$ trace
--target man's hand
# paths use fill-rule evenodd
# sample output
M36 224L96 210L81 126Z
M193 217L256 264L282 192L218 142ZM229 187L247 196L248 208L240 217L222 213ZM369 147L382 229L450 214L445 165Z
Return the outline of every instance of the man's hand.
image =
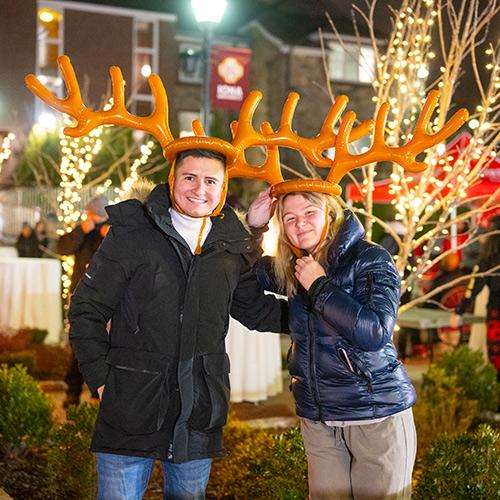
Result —
M271 188L267 188L266 190L262 191L252 203L249 208L247 216L247 220L250 227L257 228L265 226L270 220L274 213L277 202L277 200L271 198L270 194Z
M295 266L295 275L297 279L303 287L308 291L310 287L316 279L322 276L326 276L325 270L312 256L308 255L297 260Z
M81 226L85 234L86 234L92 231L95 227L95 223L92 219L88 218L84 220L83 219Z
M105 386L106 385L103 385L97 388L97 392L99 397L99 400L102 401L102 397Z

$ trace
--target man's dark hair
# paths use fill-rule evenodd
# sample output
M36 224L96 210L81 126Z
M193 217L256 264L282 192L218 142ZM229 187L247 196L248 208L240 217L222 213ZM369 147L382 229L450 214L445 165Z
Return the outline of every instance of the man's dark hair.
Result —
M188 157L203 158L207 158L214 159L220 161L223 165L225 169L226 165L226 157L221 153L212 150L204 149L189 149L181 152L177 154L176 159L176 164L179 165L184 159Z

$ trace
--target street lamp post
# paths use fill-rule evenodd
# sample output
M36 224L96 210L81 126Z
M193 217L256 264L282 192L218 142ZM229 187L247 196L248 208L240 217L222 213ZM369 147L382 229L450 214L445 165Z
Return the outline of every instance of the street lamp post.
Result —
M210 89L211 77L211 63L210 58L213 34L214 27L220 22L224 13L227 4L227 0L191 0L192 7L197 21L203 33L203 43L202 47L203 59L203 71L202 106L201 113L203 126L206 134L209 134L210 117L211 109Z

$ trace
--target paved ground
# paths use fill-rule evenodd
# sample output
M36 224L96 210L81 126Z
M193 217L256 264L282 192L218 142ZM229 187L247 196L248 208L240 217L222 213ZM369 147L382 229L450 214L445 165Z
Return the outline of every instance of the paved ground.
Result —
M295 412L293 397L288 389L288 373L284 372L283 392L264 401L257 403L242 402L231 404L231 411L234 416L242 421L246 421L251 425L257 427L273 427L277 428L294 426L298 422ZM65 419L65 412L62 406L65 394L65 382L57 381L42 382L42 389L53 399L57 418L63 422ZM416 358L405 361L405 367L409 375L416 386L420 385L423 373L427 370L429 363L427 359ZM91 401L90 395L88 391L84 391L82 398L83 401Z

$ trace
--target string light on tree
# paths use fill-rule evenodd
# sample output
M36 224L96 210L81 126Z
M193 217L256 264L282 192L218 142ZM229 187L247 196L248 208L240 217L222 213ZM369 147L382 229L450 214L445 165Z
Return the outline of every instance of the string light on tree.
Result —
M62 126L59 135L59 142L62 156L59 167L61 178L60 185L61 189L57 198L59 209L58 220L63 224L63 229L59 230L59 234L70 232L81 218L82 214L78 209L81 199L80 194L86 177L92 167L92 161L102 148L102 142L100 138L104 127L99 127L93 130L86 136L79 138L69 138L64 135ZM63 299L67 299L69 295L69 289L73 272L74 262L73 256L61 256L63 271L62 275ZM65 115L63 121L65 126L71 126L73 122L71 118Z
M0 150L0 173L2 169L2 164L11 156L12 148L12 142L13 142L15 138L15 134L11 133L8 133L3 139L2 144Z
M404 235L394 235L399 246L396 264L401 275L410 261L417 263L408 267L402 290L410 291L428 270L446 256L446 252L433 253L437 244L458 220L466 221L482 212L500 206L495 196L486 196L476 202L476 208L467 208L469 188L478 182L494 156L500 135L500 109L497 105L500 87L499 68L499 45L486 47L488 77L484 78L478 70L475 53L496 13L495 0L407 0L403 0L398 10L394 11L393 29L385 46L379 45L374 35L371 41L375 60L374 95L372 99L377 109L383 102L390 102L391 110L386 129L387 144L398 145L410 138L428 86L440 88L441 98L433 117L431 129L436 130L441 128L453 111L453 98L460 76L471 74L476 79L481 100L470 107L476 111L469 117L468 128L473 136L469 144L452 156L447 153L445 145L427 150L424 161L430 166L417 176L407 176L398 165L393 165L390 177L389 193L393 196L391 203L396 210L395 219L402 222L405 228ZM391 228L373 214L373 197L375 178L375 165L365 168L362 186L364 197L361 212L365 215L367 235L371 235L371 225L377 220L388 233ZM429 71L439 49L442 61L438 74L431 83ZM425 301L430 295L417 294L410 302L402 306L402 310ZM368 26L373 26L373 9L366 12L356 8ZM417 248L423 249L418 262L413 256ZM474 242L475 235L471 234L469 242ZM445 27L452 31L447 37Z

